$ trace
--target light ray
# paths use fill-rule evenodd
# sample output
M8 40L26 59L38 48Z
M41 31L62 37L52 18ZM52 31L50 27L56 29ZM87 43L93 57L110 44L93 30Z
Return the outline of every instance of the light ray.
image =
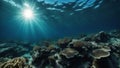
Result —
M44 21L44 19L42 19L43 13L42 15L42 11L39 10L35 8L35 4L33 2L33 5L30 1L30 3L28 2L24 2L23 4L23 8L21 8L17 16L17 20L20 20L19 24L21 25L20 30L21 30L26 34L23 36L28 37L30 35L32 35L32 37L37 38L38 38L37 34L43 35L41 37L47 38L48 36L48 34L50 31L51 30L47 23L47 22ZM39 11L39 13L37 12Z

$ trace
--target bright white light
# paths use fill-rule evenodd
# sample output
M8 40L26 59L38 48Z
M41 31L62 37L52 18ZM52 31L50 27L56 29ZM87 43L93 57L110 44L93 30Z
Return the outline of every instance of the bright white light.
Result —
M23 7L21 8L19 13L17 17L18 17L19 20L23 21L23 23L32 23L38 21L38 15L39 15L36 10L35 7L35 5L33 4L23 3Z
M24 9L23 12L23 16L27 19L32 19L34 16L33 10L28 8L26 9Z
M30 7L31 6L27 3L24 3L25 8L26 7Z

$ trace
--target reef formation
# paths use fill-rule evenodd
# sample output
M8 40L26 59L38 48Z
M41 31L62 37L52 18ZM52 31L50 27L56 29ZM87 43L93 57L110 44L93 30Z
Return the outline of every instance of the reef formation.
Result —
M120 31L118 30L113 30L115 31L107 32L102 31L96 34L84 35L79 36L81 37L76 38L72 37L74 38L69 37L57 40L58 41L46 41L41 43L43 44L38 43L32 44L28 43L8 42L0 42L0 68L120 68ZM34 49L31 49L32 48Z

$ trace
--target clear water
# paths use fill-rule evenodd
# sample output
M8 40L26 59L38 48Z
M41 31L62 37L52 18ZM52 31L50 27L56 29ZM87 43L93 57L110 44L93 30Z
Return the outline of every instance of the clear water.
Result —
M25 0L27 1L19 0L0 0L0 40L13 40L32 41L37 41L45 39L54 39L69 36L73 36L85 33L86 34L95 33L101 31L109 31L115 29L120 29L120 0L44 0L46 1L40 0ZM24 20L24 17L21 17L20 12L21 14L21 11L24 7L24 3L27 3L34 8L34 12L36 13L35 17L36 18L29 21Z

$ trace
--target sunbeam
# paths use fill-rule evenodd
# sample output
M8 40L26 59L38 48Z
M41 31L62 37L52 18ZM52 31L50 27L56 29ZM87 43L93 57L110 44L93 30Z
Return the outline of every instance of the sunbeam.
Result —
M23 13L23 16L27 19L32 19L34 16L34 14L32 10L30 9L24 9L22 13Z

